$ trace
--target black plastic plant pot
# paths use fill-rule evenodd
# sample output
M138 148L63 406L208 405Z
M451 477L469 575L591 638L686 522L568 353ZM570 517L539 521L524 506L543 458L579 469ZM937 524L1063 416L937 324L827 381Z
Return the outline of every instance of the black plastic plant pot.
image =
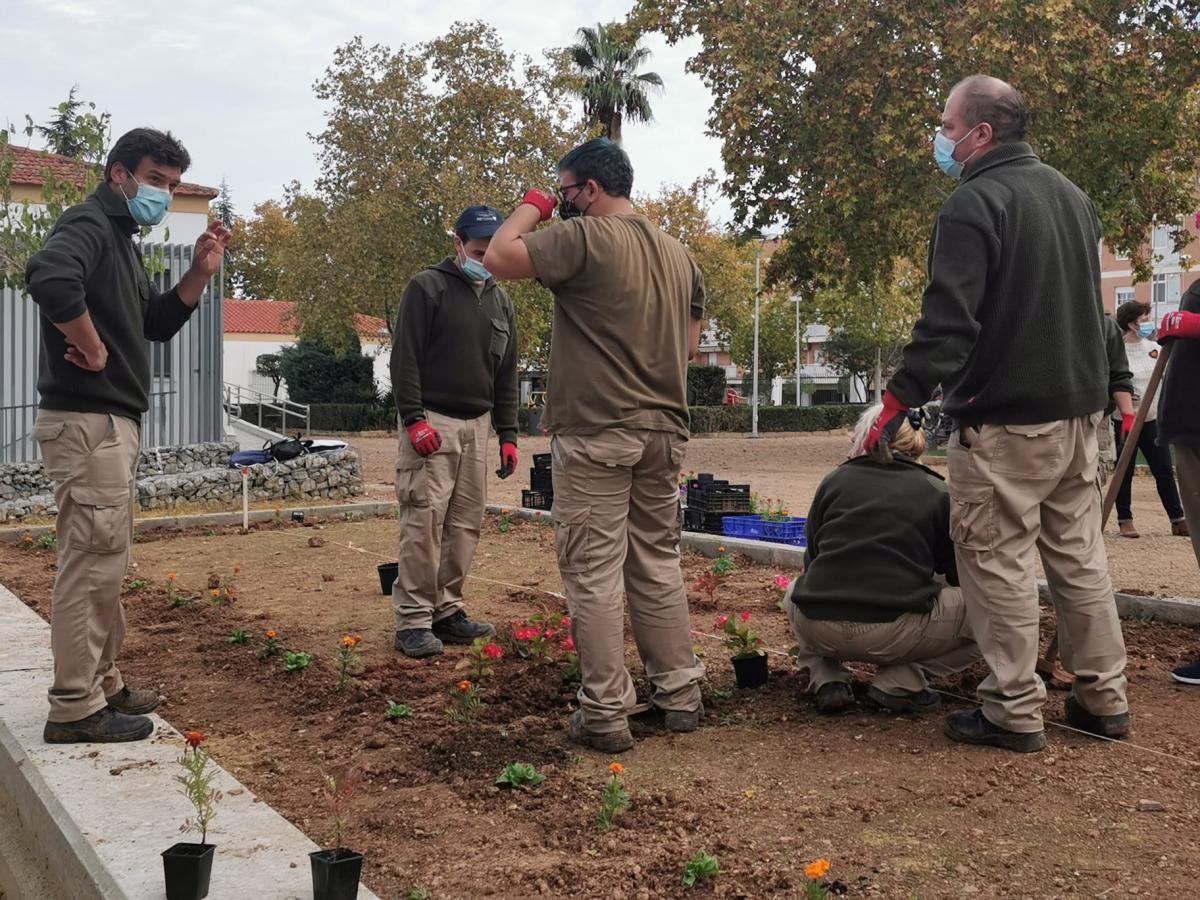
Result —
M215 844L177 843L162 853L167 900L200 900L208 896Z
M751 656L735 657L731 660L734 668L737 686L744 689L758 688L767 684L769 675L767 655L763 654L755 654Z
M382 595L391 595L394 583L398 576L398 563L384 563L377 566Z
M360 853L344 848L336 848L310 853L314 900L357 900L363 857Z

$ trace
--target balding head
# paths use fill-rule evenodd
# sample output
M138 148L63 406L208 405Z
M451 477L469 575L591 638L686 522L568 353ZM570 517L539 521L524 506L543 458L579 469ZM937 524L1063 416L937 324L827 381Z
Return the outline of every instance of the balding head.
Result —
M992 143L1002 144L1025 140L1030 115L1021 94L1011 85L999 78L978 74L962 80L952 90L946 106L953 104L958 107L967 126L974 127L985 123L990 126Z

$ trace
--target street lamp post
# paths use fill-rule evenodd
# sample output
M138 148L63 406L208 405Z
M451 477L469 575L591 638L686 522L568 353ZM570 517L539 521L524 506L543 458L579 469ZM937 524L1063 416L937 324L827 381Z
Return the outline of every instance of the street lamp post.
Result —
M753 344L752 437L759 438L758 421L759 399L759 342L760 338L761 256L765 238L763 238L756 249L755 264L755 299Z
M798 409L801 405L800 391L801 377L801 364L800 323L800 312L799 307L801 298L797 295L793 299L795 306L795 351L796 355L795 366L795 377L796 387L795 404Z

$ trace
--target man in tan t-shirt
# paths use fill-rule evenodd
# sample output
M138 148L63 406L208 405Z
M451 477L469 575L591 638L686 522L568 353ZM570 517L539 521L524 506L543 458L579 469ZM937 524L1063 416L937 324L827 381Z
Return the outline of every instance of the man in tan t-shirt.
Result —
M704 304L703 276L680 243L634 211L630 200L633 172L626 152L608 139L594 139L574 149L558 163L562 223L534 232L539 222L549 220L558 201L533 189L493 238L483 262L499 279L539 279L556 297L544 427L551 433L557 558L568 598L581 671L580 709L572 715L568 732L574 742L606 752L621 752L634 746L627 719L637 700L625 663L622 592L626 593L634 636L651 684L651 703L663 711L667 729L690 732L700 724L702 665L693 652L686 595L679 561L678 481L689 433L686 383L687 363L696 353Z

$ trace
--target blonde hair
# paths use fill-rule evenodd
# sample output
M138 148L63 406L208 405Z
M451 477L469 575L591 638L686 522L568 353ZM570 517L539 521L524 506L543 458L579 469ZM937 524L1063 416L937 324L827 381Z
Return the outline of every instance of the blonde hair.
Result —
M913 428L905 417L896 435L889 445L891 450L915 460L922 455L926 447L924 432ZM873 404L866 409L857 422L853 431L848 459L852 459L865 455L864 445L872 426L884 409L883 404Z

